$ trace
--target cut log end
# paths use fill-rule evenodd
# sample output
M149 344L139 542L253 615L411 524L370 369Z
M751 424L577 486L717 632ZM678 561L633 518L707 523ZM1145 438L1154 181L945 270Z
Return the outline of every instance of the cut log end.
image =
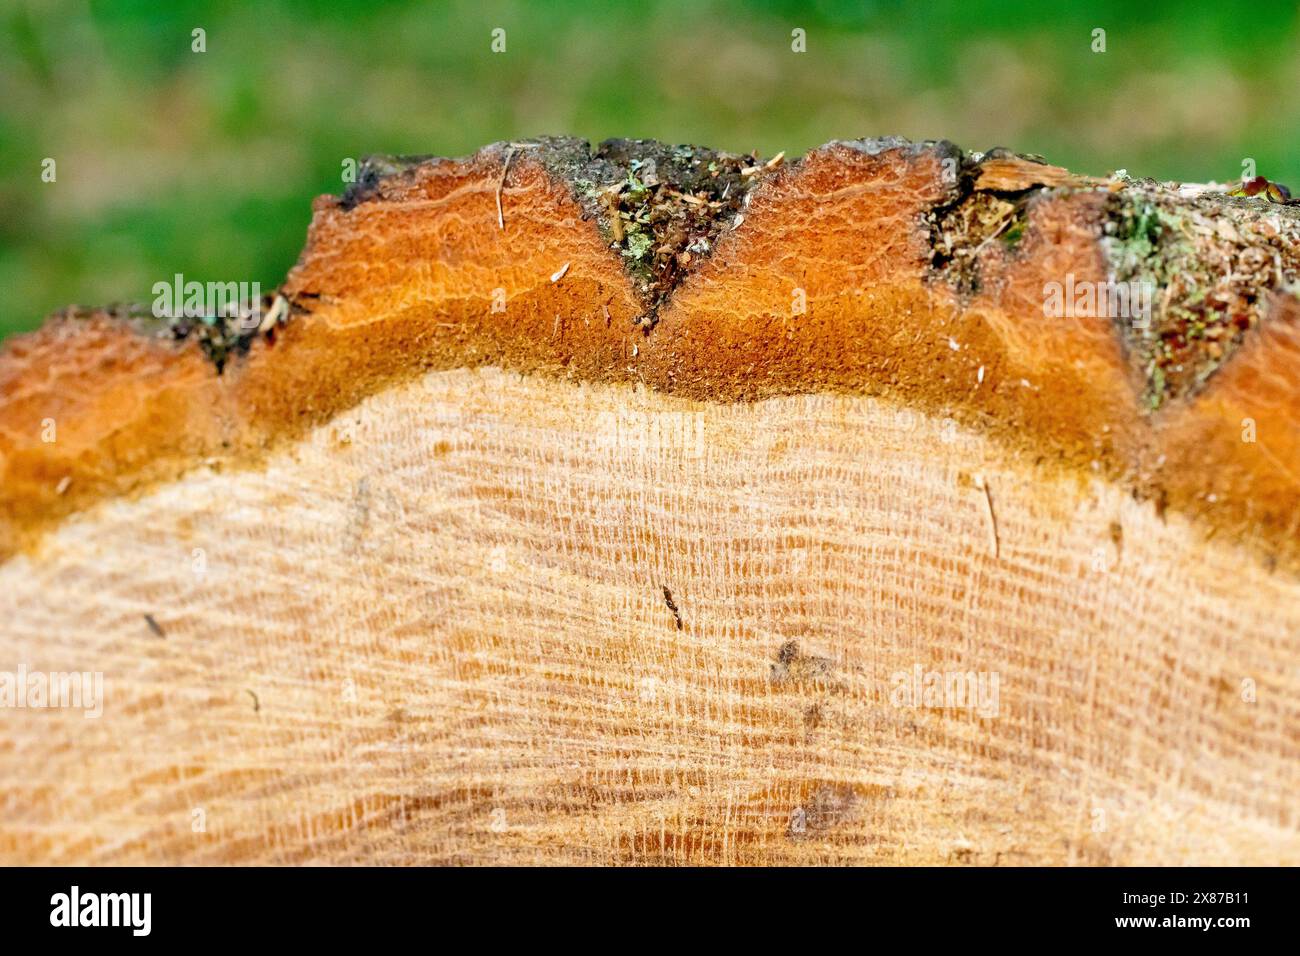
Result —
M51 522L104 497L139 488L210 458L241 459L323 421L393 380L431 368L497 365L591 381L634 383L702 400L733 401L826 389L888 395L1001 435L1033 455L1102 474L1293 566L1300 455L1295 399L1297 210L1289 205L1131 179L1094 180L999 150L971 154L945 143L911 144L894 139L837 143L783 163L642 141L611 141L592 151L580 140L544 139L495 145L466 160L370 159L344 197L319 199L306 250L282 289L291 310L286 328L210 334L149 320L143 310L82 310L9 344L0 360L0 427L5 473L0 548L10 554ZM44 443L38 423L63 422L63 439ZM192 357L196 346L216 367L208 372ZM71 493L53 493L65 476Z
M344 196L320 198L300 262L264 305L275 321L178 327L138 309L71 310L0 350L0 610L9 655L55 670L106 671L119 694L92 746L71 719L15 719L0 761L16 823L0 824L0 855L11 862L293 861L1210 863L1300 861L1294 724L1300 627L1300 315L1296 208L1222 190L1073 174L1030 157L894 139L835 142L796 160L620 140L598 146L560 138L495 144L464 160L371 158ZM969 701L925 703L931 673L972 675ZM196 838L183 811L200 802L224 828ZM84 780L141 798L114 810Z

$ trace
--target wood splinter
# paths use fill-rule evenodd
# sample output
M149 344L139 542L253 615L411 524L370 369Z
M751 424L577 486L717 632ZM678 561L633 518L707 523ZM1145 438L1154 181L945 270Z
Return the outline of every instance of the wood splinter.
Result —
M678 608L674 601L671 590L666 586L662 586L662 589L666 605L673 615L676 623L676 627L679 631L683 629L683 622Z
M982 490L987 514L990 543L994 558L1000 558L1000 540L995 512L989 482L983 475L976 475L974 480L977 487Z

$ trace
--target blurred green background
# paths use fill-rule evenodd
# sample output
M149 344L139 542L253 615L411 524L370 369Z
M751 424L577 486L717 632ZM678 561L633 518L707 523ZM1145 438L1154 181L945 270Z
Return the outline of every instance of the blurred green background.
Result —
M342 161L371 152L465 154L490 141L547 133L655 138L746 151L799 153L831 139L886 134L951 139L971 149L1004 144L1092 174L1126 167L1131 174L1192 181L1237 179L1247 156L1270 178L1300 186L1300 35L1295 4L1198 1L1059 5L1019 0L925 3L666 0L633 3L553 2L297 2L0 0L0 336L35 326L47 312L71 303L149 302L151 285L180 271L187 279L279 283L302 247L312 195L342 190ZM506 29L506 52L491 52L491 30ZM206 53L191 52L192 29L206 30ZM806 30L807 53L791 52L793 29ZM57 182L41 182L42 160L57 161ZM1106 52L1093 53L1093 29L1106 30Z

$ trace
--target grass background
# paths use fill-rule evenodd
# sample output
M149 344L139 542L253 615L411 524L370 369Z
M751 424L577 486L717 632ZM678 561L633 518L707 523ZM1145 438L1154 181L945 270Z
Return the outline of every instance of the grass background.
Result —
M462 155L487 142L544 133L655 138L749 152L797 154L831 139L887 134L952 140L969 148L1007 145L1092 174L1123 167L1132 174L1190 181L1235 179L1250 156L1263 176L1300 186L1300 23L1295 4L1204 0L1054 4L1027 1L667 0L618 3L475 0L471 2L264 2L242 5L225 0L0 0L0 337L36 326L47 312L65 305L151 300L151 285L180 271L187 279L279 283L302 246L312 195L342 190L342 161L372 152ZM806 30L807 53L791 52L791 30ZM491 52L491 30L506 29L506 53ZM191 30L206 30L206 53L191 52ZM57 162L57 182L41 182L41 162ZM1091 51L1096 28L1106 30L1106 53Z

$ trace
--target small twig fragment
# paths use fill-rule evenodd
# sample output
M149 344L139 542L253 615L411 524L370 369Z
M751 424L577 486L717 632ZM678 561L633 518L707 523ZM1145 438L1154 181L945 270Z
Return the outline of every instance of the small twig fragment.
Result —
M784 150L765 163L761 164L756 163L741 169L742 176L752 176L758 173L770 171L781 165L784 159Z
M664 193L668 195L693 205L700 206L708 206L720 208L722 204L721 202L711 202L694 195L682 192L670 187L664 187Z
M281 321L288 316L290 308L288 300L282 295L277 294L270 308L263 317L258 327L258 333L264 335Z
M512 145L507 152L500 180L497 187L495 198L498 217L498 221L499 229L504 231L504 219L502 201L502 195L506 182L510 167L515 154L516 148Z
M1014 156L1000 156L986 159L979 166L975 189L986 191L1019 191L1037 186L1054 187L1085 187L1105 184L1106 181L1074 174L1067 169Z

